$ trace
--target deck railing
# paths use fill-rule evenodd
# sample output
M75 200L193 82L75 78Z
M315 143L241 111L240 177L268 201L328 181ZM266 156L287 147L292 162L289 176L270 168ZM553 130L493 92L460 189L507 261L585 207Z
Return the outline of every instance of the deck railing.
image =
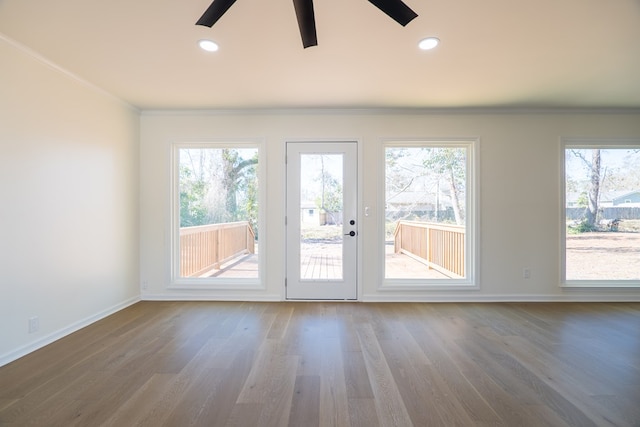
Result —
M221 264L243 254L255 253L255 234L248 221L225 223L180 228L180 276L185 277L199 276L213 269L219 269Z
M465 276L465 226L447 225L436 223L409 221L399 221L394 232L395 239L395 252L405 254L450 277L461 278Z

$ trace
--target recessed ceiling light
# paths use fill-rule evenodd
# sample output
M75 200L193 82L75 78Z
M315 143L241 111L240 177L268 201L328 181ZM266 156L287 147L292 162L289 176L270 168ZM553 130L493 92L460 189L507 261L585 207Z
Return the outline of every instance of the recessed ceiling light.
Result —
M214 52L218 50L219 48L218 44L210 40L209 40L204 39L199 41L199 46L204 50L210 52Z
M429 50L434 48L438 45L440 41L438 38L434 37L429 37L420 41L418 45L421 50Z

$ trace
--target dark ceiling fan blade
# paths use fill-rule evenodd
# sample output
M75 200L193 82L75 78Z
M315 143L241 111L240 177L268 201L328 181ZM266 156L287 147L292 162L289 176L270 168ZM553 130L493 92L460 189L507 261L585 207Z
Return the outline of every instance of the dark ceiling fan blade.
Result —
M233 4L237 0L214 0L198 21L197 20L196 25L201 25L211 27L216 23Z
M317 46L317 38L315 20L313 5L313 0L293 0L300 32L304 48L312 46Z
M373 4L394 20L403 26L406 26L411 21L418 16L418 15L401 0L368 0Z

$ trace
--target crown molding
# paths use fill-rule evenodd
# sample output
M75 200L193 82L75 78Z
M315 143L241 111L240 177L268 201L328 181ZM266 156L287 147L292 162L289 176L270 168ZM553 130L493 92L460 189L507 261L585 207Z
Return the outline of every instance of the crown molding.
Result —
M419 108L405 107L355 108L335 107L318 108L307 107L303 108L267 108L193 109L143 109L139 112L144 116L213 116L236 115L557 115L561 114L570 115L636 115L640 114L640 108L600 107L568 107L564 108L560 107L549 108L545 107L483 107Z

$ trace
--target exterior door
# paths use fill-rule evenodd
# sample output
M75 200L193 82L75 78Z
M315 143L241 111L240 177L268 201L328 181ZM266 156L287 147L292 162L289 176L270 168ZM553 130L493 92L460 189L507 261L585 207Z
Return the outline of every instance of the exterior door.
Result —
M287 180L286 203L286 242L287 246L286 267L286 299L348 300L357 298L357 249L358 245L357 190L357 142L291 142L286 145Z

